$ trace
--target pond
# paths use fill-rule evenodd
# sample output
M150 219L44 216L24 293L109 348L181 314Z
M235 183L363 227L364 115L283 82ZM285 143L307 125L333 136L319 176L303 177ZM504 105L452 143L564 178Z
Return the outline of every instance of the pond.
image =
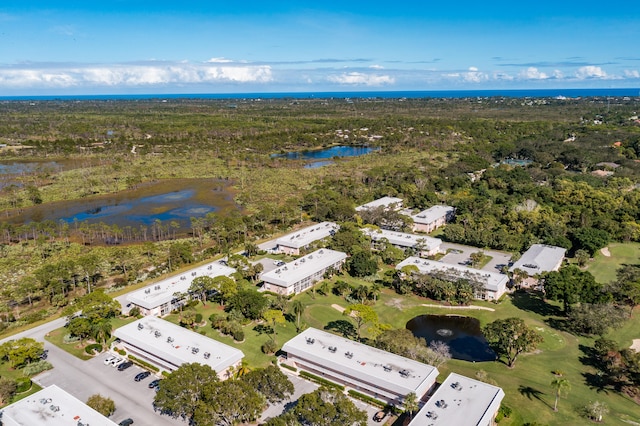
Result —
M108 195L76 200L56 202L24 209L22 213L9 218L10 222L19 223L49 220L57 222L61 220L70 223L85 221L91 223L102 222L111 225L138 227L142 225L147 226L159 220L165 223L176 221L182 229L190 228L190 217L204 217L207 213L223 209L237 209L227 182L214 179L173 179L144 185L136 189Z
M469 317L454 315L422 315L412 319L406 323L406 328L409 330L417 337L425 338L428 344L432 341L441 341L445 343L449 346L452 358L462 360L478 362L495 360L496 354L489 346L481 331L479 320Z
M313 150L295 151L271 155L272 158L283 158L293 160L324 160L331 159L335 157L353 157L368 154L379 150L381 148L366 146L353 146L341 145L328 148Z

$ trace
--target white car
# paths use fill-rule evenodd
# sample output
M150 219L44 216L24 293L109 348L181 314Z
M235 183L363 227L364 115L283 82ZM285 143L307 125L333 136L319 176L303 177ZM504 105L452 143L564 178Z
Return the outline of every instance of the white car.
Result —
M109 365L116 357L117 356L111 355L110 355L105 358L104 363L105 365Z
M111 366L114 367L115 367L122 362L123 362L123 358L119 357L115 357L110 363Z

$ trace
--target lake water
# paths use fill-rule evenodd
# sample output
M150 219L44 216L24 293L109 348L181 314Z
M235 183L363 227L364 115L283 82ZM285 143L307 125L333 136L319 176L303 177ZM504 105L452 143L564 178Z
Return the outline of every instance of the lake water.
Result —
M15 223L50 220L57 222L61 220L69 223L86 221L90 223L104 222L111 225L139 227L141 225L150 225L159 219L164 223L175 221L179 223L181 229L190 228L190 217L204 217L207 213L224 209L237 209L227 183L214 179L174 179L144 185L137 189L114 194L77 200L50 203L25 209L21 214L10 217L9 220Z
M318 161L331 159L337 157L352 157L364 155L378 150L381 148L365 146L353 146L342 145L329 148L314 150L295 151L284 153L271 154L271 158L283 158L293 160L305 160ZM321 165L326 165L326 161L325 163Z
M489 346L481 331L479 320L469 317L453 315L422 315L412 319L406 323L406 327L417 337L425 338L428 344L432 341L441 341L449 345L452 358L457 359L476 362L488 361L492 361L496 359L496 354Z

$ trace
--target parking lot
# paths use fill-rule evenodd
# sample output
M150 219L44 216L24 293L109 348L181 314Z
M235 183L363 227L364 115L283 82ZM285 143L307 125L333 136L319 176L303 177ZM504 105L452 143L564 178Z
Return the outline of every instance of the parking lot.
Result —
M485 250L470 246L467 246L459 244L447 243L446 242L441 244L441 250L449 252L439 260L444 263L470 266L470 254L481 251L486 255L491 257L491 260L484 266L480 269L487 271L496 272L500 272L503 265L509 265L511 257L510 253L501 252L493 250Z

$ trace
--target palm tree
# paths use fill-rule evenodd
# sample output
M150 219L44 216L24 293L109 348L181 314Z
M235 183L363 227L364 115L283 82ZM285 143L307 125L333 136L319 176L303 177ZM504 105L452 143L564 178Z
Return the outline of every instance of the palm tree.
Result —
M373 298L375 303L376 301L377 303L377 298L380 294L381 292L381 288L380 284L376 283L373 283L369 290L369 297Z
M299 331L301 327L301 317L304 312L305 308L305 305L298 299L297 299L293 301L291 305L293 312L296 317L296 327L297 331Z
M106 344L107 340L111 337L112 327L111 321L108 319L103 319L93 325L93 330L94 338L98 341L102 341L103 344Z
M569 381L567 379L560 376L555 378L551 383L552 388L556 391L555 396L554 411L558 411L557 408L558 401L561 394L566 392L568 393L571 388Z
M416 394L414 392L410 392L412 393L407 394L404 399L404 409L409 415L411 421L413 417L413 413L417 411L419 407L418 399Z

